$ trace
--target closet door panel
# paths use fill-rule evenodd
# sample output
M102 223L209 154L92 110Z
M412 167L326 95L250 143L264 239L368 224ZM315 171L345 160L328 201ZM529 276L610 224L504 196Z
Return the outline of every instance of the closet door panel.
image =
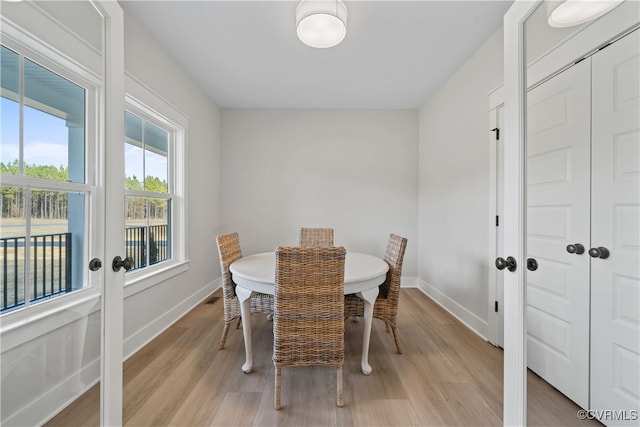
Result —
M570 244L580 243L588 247L589 242L590 200L590 60L585 60L530 91L527 96L527 256L537 259L539 266L538 270L527 274L527 351L528 367L581 406L588 406L589 376L589 257L585 254L579 255L567 253L566 247Z
M592 274L591 409L617 411L604 423L637 425L640 412L640 191L640 32L637 30L593 56L592 187L592 247L606 247L611 251L608 259L592 258L591 269Z

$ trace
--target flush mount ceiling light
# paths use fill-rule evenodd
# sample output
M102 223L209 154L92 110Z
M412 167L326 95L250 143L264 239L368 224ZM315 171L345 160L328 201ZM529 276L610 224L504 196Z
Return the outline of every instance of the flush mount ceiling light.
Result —
M297 35L302 42L314 48L326 48L334 46L340 43L344 38L346 34L347 14L347 9L344 3L340 0L302 0L298 5L296 9L296 17Z
M547 10L548 22L550 26L560 28L582 24L595 19L607 13L623 2L623 0L552 0L547 2Z

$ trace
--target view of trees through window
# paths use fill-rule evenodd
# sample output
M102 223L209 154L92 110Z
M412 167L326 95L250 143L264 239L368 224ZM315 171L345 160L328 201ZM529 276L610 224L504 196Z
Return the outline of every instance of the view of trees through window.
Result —
M134 269L143 268L171 258L170 229L171 198L168 179L169 143L169 132L137 115L127 111L125 117L125 216L127 255L134 259Z
M1 46L0 77L0 177L2 182L0 196L0 312L12 310L40 300L48 299L84 287L83 276L87 195L90 187L86 182L85 158L86 140L86 89L70 80L36 63L5 46Z
M50 298L84 287L85 268L85 248L88 241L87 231L92 229L89 218L85 218L93 184L87 182L86 89L70 80L36 63L5 46L0 46L0 177L2 181L0 188L0 313L22 307L28 303ZM125 118L125 230L126 254L134 259L136 270L171 259L171 222L172 196L169 179L169 149L170 133L161 126L141 116L127 112Z
M67 199L66 194L55 191L37 190L33 189L31 193L31 214L35 219L52 220L67 219ZM3 187L1 191L0 200L0 206L3 219L18 218L25 219L25 206L21 189L16 187ZM25 165L25 174L28 175L46 179L66 181L68 176L68 168L63 166ZM0 173L5 174L18 175L18 160L16 159L8 164L0 161Z

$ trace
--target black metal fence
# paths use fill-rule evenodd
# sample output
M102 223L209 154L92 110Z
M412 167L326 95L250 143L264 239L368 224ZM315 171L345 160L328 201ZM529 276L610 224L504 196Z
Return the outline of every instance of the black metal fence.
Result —
M0 238L0 265L2 269L0 276L1 283L0 292L0 312L8 311L25 304L25 283L30 287L30 301L36 301L71 291L72 287L72 273L71 264L72 244L71 233L56 233L54 234L34 235L30 237L28 245L24 236ZM30 273L27 279L25 272L25 264L27 247L30 255Z
M149 252L148 263L151 265L164 261L170 258L169 231L167 225L156 225L152 226L125 227L126 256L131 257L134 261L134 268L128 271L133 271L147 266L147 251ZM147 233L149 241L147 243Z
M30 287L29 297L31 302L72 291L72 233L56 233L30 236L28 245L24 236L0 238L0 313L17 308L25 304L25 283ZM134 259L134 270L161 262L171 258L168 225L155 225L153 226L127 227L125 231L126 245L126 255ZM29 277L26 277L25 263L27 250L29 250L30 260Z

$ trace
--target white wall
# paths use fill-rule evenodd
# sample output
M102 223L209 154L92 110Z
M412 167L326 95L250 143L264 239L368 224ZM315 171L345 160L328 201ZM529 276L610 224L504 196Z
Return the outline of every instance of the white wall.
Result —
M222 232L238 231L244 254L274 250L279 245L298 245L300 227L333 227L335 245L344 245L348 250L382 256L390 233L406 236L408 240L403 272L403 285L415 286L417 271L417 250L418 116L416 110L370 111L307 110L231 110L222 110Z
M218 284L220 275L217 266L217 253L215 239L220 221L220 110L176 63L164 51L125 10L125 68L127 72L163 98L189 118L186 162L187 180L186 203L187 225L187 257L190 261L188 271L147 290L131 296L125 300L124 324L125 356L129 355L143 345L212 291Z
M479 334L486 337L488 318L488 275L489 223L496 220L489 215L489 144L488 93L503 81L503 32L499 29L424 105L419 112L419 221L420 287Z

